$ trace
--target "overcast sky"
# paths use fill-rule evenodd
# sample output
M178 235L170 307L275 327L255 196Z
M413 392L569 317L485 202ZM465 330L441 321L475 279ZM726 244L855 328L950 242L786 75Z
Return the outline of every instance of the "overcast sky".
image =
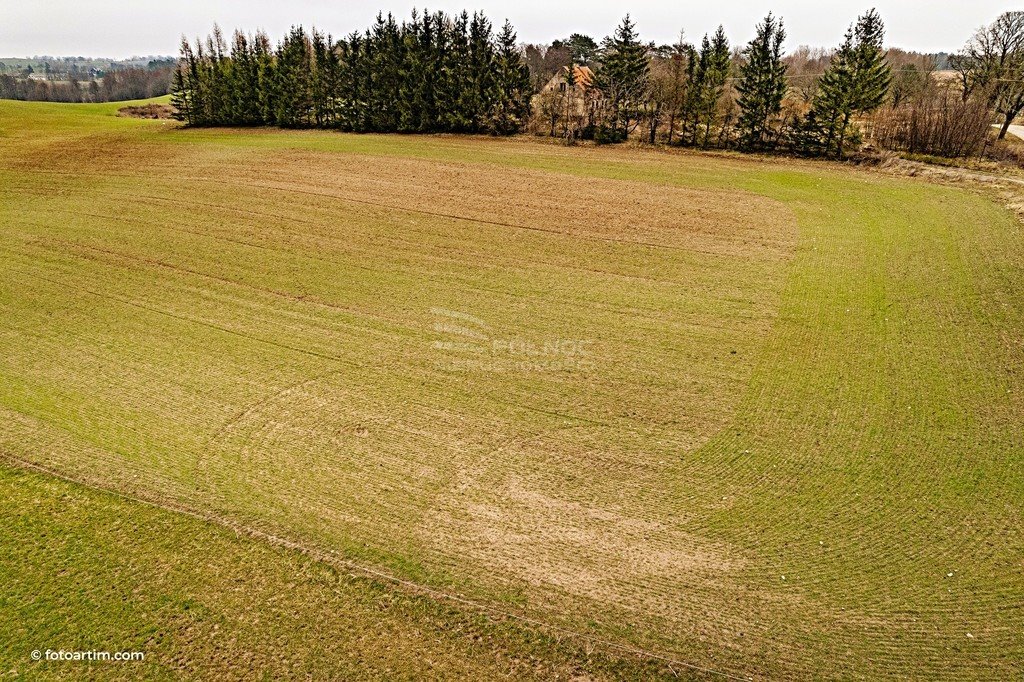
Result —
M471 2L431 2L428 7L448 11L482 9L498 24L508 17L516 27L523 42L545 42L579 31L599 39L610 32L628 10L634 18L644 39L671 42L683 28L692 41L722 23L733 42L747 42L757 21L770 10L784 17L789 34L788 45L834 46L848 25L862 11L876 5L887 24L889 45L923 51L955 51L980 26L1004 11L1022 8L1010 0L706 0L633 0L621 3L575 0L475 0ZM215 21L227 32L239 27L245 30L266 29L275 41L294 23L318 27L337 36L368 26L379 9L405 18L417 3L392 0L69 0L0 0L0 57L19 57L45 54L123 58L135 55L176 54L180 35L205 35Z

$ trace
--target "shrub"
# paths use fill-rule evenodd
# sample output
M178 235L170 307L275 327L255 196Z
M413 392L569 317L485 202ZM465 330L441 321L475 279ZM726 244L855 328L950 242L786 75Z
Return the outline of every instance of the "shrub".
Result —
M986 102L980 97L965 98L947 88L934 85L899 106L879 112L875 119L874 137L879 146L889 150L954 158L979 156L984 152L990 132L991 114Z

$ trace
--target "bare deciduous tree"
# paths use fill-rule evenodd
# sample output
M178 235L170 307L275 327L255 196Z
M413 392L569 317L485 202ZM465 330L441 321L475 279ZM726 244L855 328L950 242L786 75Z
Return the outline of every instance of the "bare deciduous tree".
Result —
M656 142L658 130L664 126L667 133L667 142L670 146L673 142L676 125L684 104L688 85L687 78L687 65L692 48L685 42L682 30L676 44L659 47L653 53L649 78L649 99L645 114L648 141L652 144Z
M1005 12L989 26L979 30L959 54L952 58L952 66L960 74L964 101L979 92L986 92L991 106L1003 119L999 139L1003 139L1013 121L1024 109L1024 11Z

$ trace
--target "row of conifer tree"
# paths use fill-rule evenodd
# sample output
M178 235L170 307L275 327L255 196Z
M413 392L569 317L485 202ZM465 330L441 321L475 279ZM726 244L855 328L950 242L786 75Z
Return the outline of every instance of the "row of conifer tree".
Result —
M364 33L354 33L338 41L319 31L294 27L275 48L264 32L249 36L236 31L229 47L218 27L208 38L193 45L183 38L180 64L173 87L173 103L180 119L191 125L277 125L285 127L319 127L361 132L435 132L512 134L520 130L530 115L531 81L513 28L507 21L496 35L490 21L482 14L449 16L443 13L414 13L411 20L398 24L392 16L378 16L376 23Z
M781 118L782 103L789 86L783 56L784 26L769 13L744 51L738 73L734 70L731 48L721 28L698 47L682 44L661 49L641 41L629 16L596 52L594 85L579 99L571 65L565 71L569 87L546 93L531 112L534 84L513 28L507 21L497 34L484 14L416 13L401 25L391 16L379 15L372 28L337 41L318 31L294 27L275 48L264 32L249 36L236 31L229 47L219 29L194 45L183 39L173 89L173 102L179 118L191 125L267 125L332 128L360 132L433 132L513 134L521 130L532 114L550 119L552 134L559 118L566 138L591 137L600 141L623 141L645 121L651 143L667 123L669 143L678 123L679 143L709 147L713 130L725 131L718 111L728 80L734 80L740 114L735 125L740 149L760 149L783 146L803 153L841 155L847 142L858 134L854 119L878 108L886 97L892 79L883 48L884 27L875 10L862 15L850 29L823 76L809 111L795 121ZM674 74L668 79L653 79L652 66L657 59Z
M536 113L554 136L558 127L565 138L617 142L629 138L638 128L652 144L660 130L667 131L668 142L691 146L735 146L743 150L785 149L800 154L842 156L844 149L860 135L856 120L874 111L886 100L893 76L883 47L884 26L878 13L872 10L859 17L833 55L805 112L784 113L783 104L790 87L783 47L786 34L782 21L770 13L756 28L756 35L742 50L737 60L721 25L712 36L705 35L699 47L684 42L659 48L642 41L628 15L587 61L594 66L594 86L581 93L576 87L541 93ZM572 36L567 47L575 53L586 36ZM727 111L734 103L738 116ZM726 96L731 81L734 94Z

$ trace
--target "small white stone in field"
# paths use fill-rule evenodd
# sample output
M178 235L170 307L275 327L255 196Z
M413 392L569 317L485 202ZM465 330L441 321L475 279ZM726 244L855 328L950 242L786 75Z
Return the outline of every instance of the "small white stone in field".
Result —
M947 574L947 577L953 577L954 573L952 572L951 572Z
M966 637L972 639L974 638L973 634L969 633L967 633Z
M784 575L781 576L782 581L785 581L786 580L786 576Z

